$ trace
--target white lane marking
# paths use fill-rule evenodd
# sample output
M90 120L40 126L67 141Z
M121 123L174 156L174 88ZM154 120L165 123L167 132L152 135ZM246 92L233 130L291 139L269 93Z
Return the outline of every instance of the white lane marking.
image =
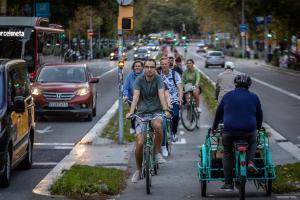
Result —
M200 125L200 128L211 128L213 126L211 125L207 125L209 124L205 125Z
M269 125L265 123L263 123L263 127L267 128L266 129L266 132L270 132L271 134L271 138L272 136L275 140L276 141L287 141L287 139L271 127Z
M53 132L53 130L51 130L51 126L48 126L43 129L41 130L35 130L36 132L42 134L46 133Z
M116 67L112 69L97 77L100 79L107 75L108 74L118 69L116 68L118 67Z
M53 149L60 150L74 149L73 148L73 146L54 146Z
M276 196L277 199L295 199L298 197L294 196Z
M34 161L33 166L50 166L48 165L54 166L58 164L58 162L35 162Z
M185 134L184 131L179 131L179 132L180 135L184 135Z
M179 125L179 128L182 129L184 128L183 125Z
M300 139L300 136L298 136L297 139Z
M73 146L76 144L74 143L34 143L35 146Z
M181 138L176 142L174 143L173 141L172 144L186 144L187 143L185 138Z
M294 98L298 100L300 100L300 96L296 94L292 93L288 91L272 85L263 81L259 80L260 79L254 78L253 76L251 77L252 79L253 80L261 84L271 88L272 89L276 90L282 93Z

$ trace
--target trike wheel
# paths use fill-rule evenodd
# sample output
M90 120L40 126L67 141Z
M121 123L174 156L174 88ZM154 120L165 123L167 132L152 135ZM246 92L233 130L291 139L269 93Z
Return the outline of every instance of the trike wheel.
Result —
M207 184L206 180L202 180L200 181L201 185L201 195L202 197L206 197L206 192ZM202 178L204 179L207 177L204 175L202 175Z
M272 192L272 181L273 180L270 179L266 180L265 186L266 196L270 196Z
M240 177L239 184L239 200L245 200L245 191L246 177Z
M182 123L186 130L191 131L192 131L196 128L197 124L197 114L193 108L190 106L188 105L184 107L181 111L181 119Z

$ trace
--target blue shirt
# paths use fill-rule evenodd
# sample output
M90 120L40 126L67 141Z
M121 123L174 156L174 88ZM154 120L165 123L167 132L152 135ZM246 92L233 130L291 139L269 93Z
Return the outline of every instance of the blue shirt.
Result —
M133 70L127 77L124 84L123 92L123 96L126 96L130 102L131 100L132 102L133 94L134 87L134 83L136 79L136 78L142 74L144 73L142 71L140 74L136 74Z
M224 125L224 130L223 130L225 134L239 134L256 132L257 127L261 129L263 116L260 101L256 94L250 92L246 89L238 88L225 94L217 109L213 127L215 129L217 128L219 123L223 121Z

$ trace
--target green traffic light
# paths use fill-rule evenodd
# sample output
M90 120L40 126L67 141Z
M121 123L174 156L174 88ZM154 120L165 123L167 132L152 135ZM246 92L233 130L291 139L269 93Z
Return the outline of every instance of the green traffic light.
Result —
M267 36L268 38L272 38L272 34L270 33L268 33Z
M182 39L185 40L186 40L187 37L186 36L182 36Z

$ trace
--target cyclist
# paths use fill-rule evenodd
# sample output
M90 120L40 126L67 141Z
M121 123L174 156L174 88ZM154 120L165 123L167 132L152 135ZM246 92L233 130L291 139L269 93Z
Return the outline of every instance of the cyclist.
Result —
M176 56L175 63L175 67L174 65L173 70L180 74L181 76L183 74L182 63L181 65L182 60L181 62L181 58L179 55L177 58Z
M225 71L219 74L217 79L216 88L216 92L215 97L216 95L216 100L218 100L219 104L225 94L226 93L234 89L235 87L234 83L234 79L236 75L235 71L234 73L234 67L235 69L234 63L229 61L225 63Z
M260 101L257 95L253 93L248 90L252 82L250 77L246 75L242 74L235 77L234 81L236 88L233 90L225 94L219 105L217 109L213 126L213 129L216 130L220 122L223 121L224 125L222 136L222 142L224 147L223 162L225 180L225 184L220 188L226 191L233 191L233 163L234 165L233 145L235 141L244 141L248 143L247 156L248 170L253 173L257 173L257 169L253 161L256 149L256 130L261 128L262 124L263 116Z
M133 96L133 92L134 82L138 76L142 74L143 72L143 62L138 60L132 63L132 71L127 77L125 81L123 92L124 101L128 103L130 107L132 100ZM135 134L135 119L131 119L131 123L130 134Z
M167 57L169 58L169 69L173 69L174 65L174 57L172 56Z
M169 57L162 57L160 61L161 71L159 72L161 75L165 84L167 85L171 97L172 109L172 138L174 142L176 142L178 138L177 137L177 133L179 118L179 111L180 107L182 104L183 91L182 86L182 82L179 74L176 72L170 69Z
M200 82L200 73L194 66L194 61L193 59L189 59L186 61L187 67L187 68L183 73L182 77L183 83L186 87L190 84L195 87L194 88L192 94L192 95L196 102L198 112L202 112L202 110L200 107L200 95L201 91ZM189 94L186 94L185 99L187 99L188 100L190 98Z
M141 116L149 115L153 116L153 120L151 122L153 128L156 134L154 139L155 149L155 158L158 163L166 163L166 161L159 152L161 149L163 128L162 121L162 117L158 114L164 111L166 115L169 115L165 99L164 92L164 84L162 78L156 74L156 62L153 58L145 61L144 66L144 74L138 77L135 82L134 87L133 100L130 109L129 113L126 114L126 118L130 118L136 110L136 113ZM143 128L143 124L140 120L136 119L136 146L135 153L136 163L137 169L133 175L131 180L134 184L139 180L141 175L142 157L143 145L144 141L144 137L142 133Z

